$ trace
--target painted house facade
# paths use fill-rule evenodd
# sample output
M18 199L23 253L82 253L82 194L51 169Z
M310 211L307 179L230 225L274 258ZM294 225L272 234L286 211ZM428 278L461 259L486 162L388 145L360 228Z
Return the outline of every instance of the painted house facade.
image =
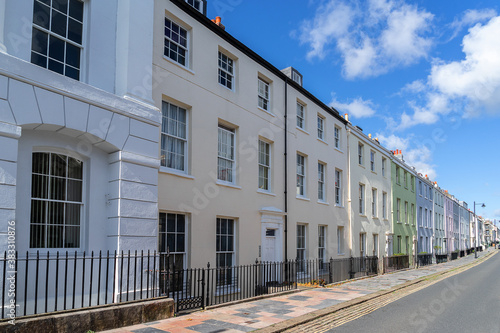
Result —
M175 254L177 264L186 267L203 267L209 262L213 267L252 263L257 259L264 261L318 258L322 261L349 255L347 201L347 147L346 120L302 87L302 76L293 68L279 70L226 32L221 22L208 19L203 12L183 1L155 1L154 18L153 81L153 100L162 113L161 139L158 147L161 158L159 177L159 251Z
M356 257L361 256L377 256L381 258L388 255L392 255L392 218L391 209L392 205L391 172L391 152L381 146L378 140L364 134L360 128L348 124L349 165L350 207L350 228L352 232L352 255Z
M7 221L16 221L16 248L19 252L126 250L154 250L157 242L157 178L159 163L157 150L160 115L151 98L150 77L144 77L143 69L151 69L152 31L152 24L146 24L153 11L152 3L137 5L131 2L89 2L73 1L59 6L55 2L51 5L44 1L32 0L2 2L1 41L3 51L0 56L0 167L2 171L0 195L0 250L7 250ZM117 61L115 54L123 55Z
M427 177L422 176L421 174L417 174L416 181L417 185L416 200L417 213L416 211L418 230L417 228L418 253L424 252L425 253L433 253L433 231L434 227L433 204L433 188L432 184Z
M410 262L413 262L413 257L415 253L417 244L416 207L416 172L403 161L403 156L401 151L396 151L394 156L391 156L391 176L393 211L393 250L395 254L403 253L410 256Z
M438 246L438 249L433 251L438 254L442 254L446 253L445 244L444 240L446 236L445 227L446 226L445 219L444 199L444 195L442 191L436 182L433 187L434 215L434 246Z

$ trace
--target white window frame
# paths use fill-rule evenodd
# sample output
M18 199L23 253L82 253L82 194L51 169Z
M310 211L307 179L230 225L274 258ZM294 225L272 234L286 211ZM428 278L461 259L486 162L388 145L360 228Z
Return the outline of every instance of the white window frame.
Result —
M419 227L423 227L423 209L420 205L419 210Z
M259 175L258 184L259 190L269 192L271 191L271 144L263 140L259 140L258 143L259 155L258 159Z
M162 114L161 137L161 166L176 172L188 173L188 126L188 111L183 108L166 101L162 101ZM174 166L169 166L169 161L170 157L176 158L176 155L183 155L182 163L183 163L182 167L177 167L177 163L174 162ZM183 152L169 151L169 140L173 141L175 150L177 147L177 143L181 143L183 147ZM175 108L177 115L177 119L170 118L170 112L172 108ZM184 113L184 124L179 117L180 113ZM182 135L182 127L184 127L184 138ZM170 131L175 128L175 133L170 133Z
M373 172L375 172L375 158L376 156L375 151L371 150L370 151L370 170Z
M270 83L260 77L258 77L258 107L261 109L267 111L265 112L270 112L271 107L270 102L271 90Z
M198 11L202 13L202 14L206 14L204 12L204 2L201 0L185 0L186 4L187 3Z
M306 175L307 169L306 162L307 164L306 157L304 155L297 153L297 162L296 166L297 178L297 196L302 197L306 197L307 193L306 190L307 180Z
M400 167L396 165L395 172L395 174L396 184L400 185Z
M399 198L397 198L396 203L396 219L397 223L401 223L401 199Z
M385 177L386 177L386 163L387 159L383 157L382 158L382 176Z
M377 207L377 190L376 188L372 188L372 206L371 204L372 211L372 215L373 217L377 217L378 216Z
M327 239L327 226L323 225L319 225L318 228L318 259L321 266L323 266L322 264L326 262L327 260L327 253L326 249ZM324 267L320 267L320 269L324 269Z
M362 258L366 256L366 233L362 232L360 234L360 257Z
M34 165L35 154L48 154L47 163L41 172L36 172L31 168L31 175L30 204L31 208L30 219L29 245L30 249L78 249L82 248L82 237L85 226L84 214L85 206L85 192L86 184L85 169L86 167L83 161L79 160L70 154L47 150L39 151L38 150L31 153L32 165ZM62 247L50 246L49 241L49 227L55 228L62 227ZM53 160L52 156L61 156L66 159L65 170L65 176L54 174ZM77 246L65 246L66 228L76 228L77 225ZM76 163L81 165L81 179L69 176L69 164L70 158ZM72 224L67 221L68 205L79 207L79 212L73 216L78 218L78 224ZM79 200L69 200L69 195L75 195L74 191L70 192L68 184L76 184L80 183ZM60 222L55 221L59 215L50 215L51 210L56 211L58 205L62 205L62 214ZM63 199L52 196L53 192L61 189L61 181L65 184L64 187ZM42 188L42 197L33 196L34 191L33 186L38 186L38 189ZM33 234L33 227L41 225L43 234ZM36 203L45 207L42 211L36 209L38 208L32 206ZM62 192L57 192L60 196ZM43 240L39 238L43 236Z
M334 147L338 149L340 149L340 144L341 128L337 126L334 126Z
M360 183L359 186L359 214L361 215L365 215L365 185Z
M342 185L342 171L337 169L335 171L335 204L338 206L342 206L343 204Z
M387 219L387 192L383 192L382 200L383 206L383 219Z
M403 177L404 187L407 188L408 188L408 183L407 178L408 180L408 175L407 171L404 170L403 173Z
M297 118L297 122L296 126L301 129L304 130L305 130L306 124L306 116L305 118L306 110L306 106L302 103L298 101L297 102L296 108Z
M298 272L305 272L306 269L304 260L307 260L307 226L304 224L299 224L301 223L297 224L296 233L297 231L296 240L297 244L296 249L296 258L300 263L297 268Z
M227 127L223 125L219 124L218 127L218 152L217 175L217 179L220 181L231 184L236 184L236 154L235 150L236 144L235 130ZM229 136L231 138L229 156L227 156L228 154L221 151L222 146L225 145L227 146L227 142L222 142L221 138L225 136ZM222 177L222 170L231 171L227 173L229 176ZM229 164L230 168L227 167Z
M225 270L218 270L217 279L217 286L233 285L235 281L233 269L232 267L236 265L236 223L235 219L229 218L217 217L216 220L216 268L222 268L219 265L219 256L224 254L224 261L227 262L228 255L231 255L230 265L224 265L229 269ZM218 230L223 228L219 228L219 222L228 222L228 226L232 223L232 233L227 232L225 233L219 233ZM226 237L228 241L232 236L232 242L226 242L228 247L231 243L231 247L226 249L222 249L219 245L222 245L222 241L220 244L217 240L218 238L221 239L221 237ZM225 283L220 283L220 275L226 275L222 280L225 282L229 281L229 283Z
M379 251L379 235L377 234L373 234L373 256L374 256L378 257Z
M337 254L340 255L344 255L345 240L344 233L344 226L337 226Z
M78 80L82 80L82 64L84 60L83 49L84 49L83 45L85 38L85 14L86 8L84 1L77 1L82 3L82 21L77 20L75 17L70 15L70 7L69 2L65 13L64 13L50 4L48 5L41 1L34 0L33 11L32 29L47 35L46 54L42 53L33 49L36 40L32 40L32 44L30 47L30 60L32 63L60 74ZM54 13L58 15L66 15L66 20L65 35L68 36L69 32L69 22L72 20L81 25L82 29L81 34L81 42L74 41L56 32L52 31L53 17ZM49 12L48 23L49 27L47 28L40 25L35 22L37 16L35 12L35 6L38 4L42 8L47 7ZM64 43L63 60L59 60L50 56L50 48L53 44L51 42L52 37ZM72 65L67 63L67 46L68 44L79 49L79 62L77 66ZM51 68L49 62L51 61L58 64L62 64L63 68L63 72L61 73L55 69ZM41 56L45 58L46 62L45 66L41 66L41 64L33 60L33 56ZM77 78L67 74L68 67L72 70L77 70L78 73ZM31 36L34 39L34 35Z
M164 30L163 34L164 38L163 51L163 56L167 59L177 64L182 67L189 68L190 64L189 60L190 54L190 31L169 17L165 17ZM179 52L176 52L177 55L176 60L170 56L170 51L175 48L184 50L184 65L179 59ZM171 33L175 33L175 30L179 29L178 37L179 35L179 40L184 40L186 41L181 43L170 36L165 35L165 30L168 29ZM168 50L169 50L169 54L165 54L167 41L169 43ZM181 36L185 33L185 37ZM170 44L174 46L171 48Z
M326 197L325 184L326 183L325 178L326 170L326 166L323 162L318 162L318 201L324 202L326 201Z
M405 215L405 224L409 224L409 222L408 201L405 201L404 205L405 213L404 211Z
M325 139L325 119L322 115L318 114L317 117L317 138L320 140L324 141Z
M360 141L358 144L358 164L362 166L364 162L364 146Z
M219 50L218 53L218 83L228 89L232 91L234 90L235 80L235 76L234 72L235 62L232 58L223 52Z
M176 263L176 268L180 268L177 264L179 260L178 259L180 256L182 259L182 268L186 268L187 259L188 223L188 218L187 214L170 212L160 212L159 220L158 237L158 244L159 246L158 251L161 253L168 253L173 256L174 260L173 259L172 264ZM175 215L175 227L173 231L169 231L168 224L168 219L169 215ZM178 251L181 249L176 246L179 240L178 236L183 234L184 239L183 245L184 251ZM181 215L184 219L184 232L178 230L178 220ZM173 234L176 243L172 249L168 243L168 234ZM164 221L164 227L161 226Z

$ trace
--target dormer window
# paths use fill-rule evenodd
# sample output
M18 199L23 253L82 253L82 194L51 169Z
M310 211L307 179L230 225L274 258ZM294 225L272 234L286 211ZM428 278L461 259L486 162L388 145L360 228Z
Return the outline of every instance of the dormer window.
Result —
M187 3L203 14L205 14L205 4L206 0L185 0L186 2Z

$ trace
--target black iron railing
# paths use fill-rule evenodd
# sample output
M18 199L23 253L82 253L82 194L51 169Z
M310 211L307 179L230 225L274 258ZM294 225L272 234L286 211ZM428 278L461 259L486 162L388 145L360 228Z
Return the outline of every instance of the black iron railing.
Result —
M300 283L322 285L378 273L378 257L331 259L326 262L315 260L276 262L256 262L250 265L223 267L189 268L175 267L175 259L167 254L154 252L91 253L47 252L42 255L38 252L34 254L27 253L22 255L16 254L9 257L6 252L0 259L0 296L2 313L1 318L8 318L10 311L14 311L16 317L90 307L101 305L166 296L174 298L177 312L210 306L295 289ZM9 304L15 304L14 309Z
M399 255L395 256L391 256L385 257L383 258L384 266L384 273L391 272L395 271L409 268L409 266L410 260L409 255Z
M458 251L453 251L451 254L451 258L449 259L453 260L456 260L458 257L459 253Z
M432 264L432 254L418 254L417 257L417 263L418 267L430 265Z
M443 263L448 261L448 254L436 254L436 263L438 264Z
M0 259L0 275L1 319L6 318L10 312L9 304L16 304L16 317L71 309L75 309L134 300L146 299L160 296L158 285L158 261L159 257L157 253L143 252L112 253L108 252L90 253L61 253L57 252L14 254L9 257L6 252Z

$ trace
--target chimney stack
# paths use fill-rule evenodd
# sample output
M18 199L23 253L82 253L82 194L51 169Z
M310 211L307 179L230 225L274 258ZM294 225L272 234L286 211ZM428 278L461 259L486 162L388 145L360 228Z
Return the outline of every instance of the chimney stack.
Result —
M216 19L212 19L212 22L219 26L222 30L225 30L225 26L221 23L221 17L219 16L217 16Z
M345 120L348 121L349 121L349 118L347 113L345 113L344 116Z

